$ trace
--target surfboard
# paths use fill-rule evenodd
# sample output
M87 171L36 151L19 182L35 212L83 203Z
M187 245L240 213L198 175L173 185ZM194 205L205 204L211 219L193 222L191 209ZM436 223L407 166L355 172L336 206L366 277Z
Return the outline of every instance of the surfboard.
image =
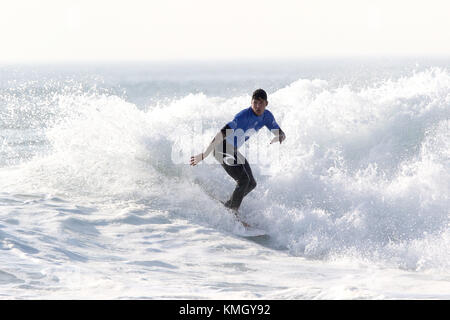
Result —
M266 236L267 232L261 229L252 226L246 222L239 216L239 212L235 210L229 208L225 206L225 201L222 200L217 198L213 193L206 189L207 188L202 187L202 188L207 195L212 199L222 205L226 210L232 214L233 214L236 219L241 225L242 227L238 228L235 232L237 235L245 237L255 237Z
M267 235L267 233L263 230L252 226L246 222L240 217L239 218L239 213L235 210L225 207L225 201L220 200L215 198L216 197L212 197L213 199L217 201L224 206L224 208L234 215L236 219L243 227L244 228L239 228L239 229L236 233L241 236L246 237L255 237Z
M252 237L258 237L267 236L267 232L261 229L256 228L251 226L247 227L243 227L245 228L243 230L239 230L235 232L239 236L251 238Z

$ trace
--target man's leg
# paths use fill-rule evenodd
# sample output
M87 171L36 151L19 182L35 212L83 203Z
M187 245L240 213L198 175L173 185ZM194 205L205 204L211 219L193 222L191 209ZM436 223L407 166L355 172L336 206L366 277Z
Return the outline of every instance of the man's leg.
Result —
M248 161L236 149L233 153L229 152L227 153L222 150L217 150L214 154L216 158L223 167L228 174L235 180L237 184L235 189L231 197L224 205L228 207L237 210L241 204L242 201L245 196L256 187L256 182L254 178L250 167Z
M247 161L245 164L241 164L236 166L229 166L223 163L223 166L226 171L236 182L236 187L230 199L225 204L226 206L236 210L239 208L244 197L252 190L256 187L256 183L249 168L250 168Z
M249 176L249 183L244 193L244 197L249 193L255 188L257 184L253 176L252 171L249 164L246 159L244 166L245 171L246 171Z

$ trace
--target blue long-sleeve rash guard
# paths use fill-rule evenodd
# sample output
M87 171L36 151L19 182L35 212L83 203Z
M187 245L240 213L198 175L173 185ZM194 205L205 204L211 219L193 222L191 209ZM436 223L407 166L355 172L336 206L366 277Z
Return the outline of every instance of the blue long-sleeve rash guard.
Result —
M273 115L267 108L261 116L257 116L254 112L251 107L243 110L236 114L233 120L227 123L222 129L223 134L226 129L233 129L233 134L227 136L226 140L230 145L234 145L236 149L237 148L241 147L244 142L248 140L251 135L258 131L265 125L269 130L277 129L281 130L275 119Z

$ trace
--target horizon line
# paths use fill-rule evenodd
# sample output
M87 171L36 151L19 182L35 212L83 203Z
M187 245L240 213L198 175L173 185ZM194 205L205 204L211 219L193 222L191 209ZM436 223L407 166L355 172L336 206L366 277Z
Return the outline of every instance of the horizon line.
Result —
M346 59L435 59L450 59L450 53L442 54L425 54L421 53L415 54L346 54L324 55L308 55L302 56L280 57L229 57L187 58L166 58L132 59L126 58L108 59L110 58L102 59L93 58L91 59L34 59L14 60L10 59L0 60L0 66L17 65L50 65L73 64L134 64L157 63L191 63L236 62L245 62L249 63L254 62L292 62L296 61Z

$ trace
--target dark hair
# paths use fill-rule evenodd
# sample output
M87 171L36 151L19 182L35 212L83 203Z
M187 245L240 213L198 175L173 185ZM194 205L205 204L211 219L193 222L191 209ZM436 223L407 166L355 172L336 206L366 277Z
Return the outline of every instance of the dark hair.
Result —
M257 100L261 99L267 101L267 93L262 89L258 89L254 91L252 95L252 100Z

